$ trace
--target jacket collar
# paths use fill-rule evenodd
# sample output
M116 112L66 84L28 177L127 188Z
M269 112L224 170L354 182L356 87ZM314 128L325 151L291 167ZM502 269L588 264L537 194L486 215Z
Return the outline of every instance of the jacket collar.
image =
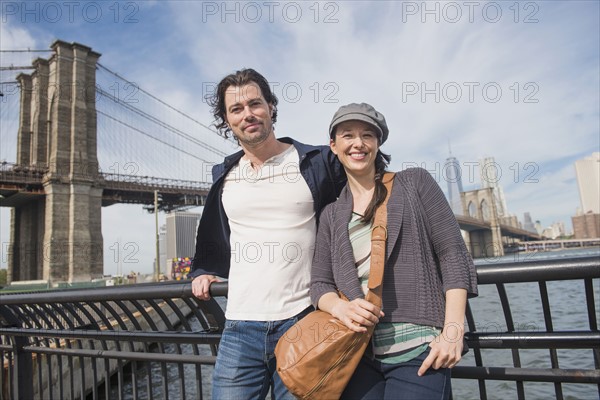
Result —
M305 144L297 141L289 137L284 137L276 140L282 141L281 142L294 145L299 154L299 158L301 161L305 158L308 153L315 151L319 151L318 147L310 145ZM244 150L239 150L239 151L226 157L225 158L223 164L223 171L220 173L225 173L229 171L234 165L238 163L240 159L244 156Z

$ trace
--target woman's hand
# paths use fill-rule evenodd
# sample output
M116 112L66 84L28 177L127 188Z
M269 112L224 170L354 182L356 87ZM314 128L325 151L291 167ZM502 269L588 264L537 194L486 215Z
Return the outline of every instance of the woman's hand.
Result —
M446 300L445 321L444 328L441 334L432 341L429 345L431 349L429 355L423 362L417 374L421 376L431 367L436 370L440 368L453 368L460 361L463 349L464 323L467 295L466 289L450 289L445 294Z
M422 364L417 375L422 376L430 367L436 370L442 368L452 368L461 360L463 347L463 338L464 330L462 326L454 325L447 325L442 333L429 344L430 352Z
M366 332L368 327L375 325L379 322L379 318L384 316L384 314L379 307L376 306L364 299L356 299L350 302L338 298L332 305L330 313L336 318L346 325L351 330L357 332Z
M211 275L200 275L192 280L192 291L195 297L201 300L210 300L211 296L210 295L210 286L212 282L218 282L219 280L217 276Z

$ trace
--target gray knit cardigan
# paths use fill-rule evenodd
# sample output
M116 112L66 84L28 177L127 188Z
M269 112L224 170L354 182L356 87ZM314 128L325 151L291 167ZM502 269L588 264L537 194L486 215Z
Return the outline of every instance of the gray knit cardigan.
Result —
M407 322L443 328L445 313L445 291L456 288L466 289L469 297L477 296L477 283L475 267L461 235L458 224L439 186L427 171L421 168L411 168L396 174L391 196L388 203L388 238L382 299L385 316L381 321L392 322ZM321 213L312 268L310 294L315 309L322 295L339 290L351 300L364 297L357 275L352 247L349 239L348 226L352 213L353 201L350 189L346 185L337 201L326 206Z

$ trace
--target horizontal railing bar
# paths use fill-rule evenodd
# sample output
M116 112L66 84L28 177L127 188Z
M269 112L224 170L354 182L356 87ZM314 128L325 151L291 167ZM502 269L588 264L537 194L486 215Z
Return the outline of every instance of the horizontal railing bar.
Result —
M214 333L191 332L147 331L134 331L112 330L97 331L95 330L62 330L19 328L0 328L0 334L11 336L40 337L49 338L82 339L95 339L107 341L120 341L151 342L177 343L184 344L218 344L222 334Z
M13 351L14 349L14 347L13 346L0 344L0 351Z
M155 283L143 283L139 284L79 289L70 289L46 291L41 291L33 293L23 293L2 295L2 304L28 304L74 302L90 302L134 299L139 300L169 298L189 297L192 295L191 288L191 283L175 282L171 284Z
M216 356L191 355L183 354L153 353L146 353L104 350L65 349L31 346L24 346L23 351L40 354L47 354L77 357L102 358L111 359L119 359L133 361L160 362L165 362L191 364L200 364L215 365Z
M548 369L526 368L482 367L466 366L457 366L452 369L452 378L467 379L480 379L495 380L518 381L547 382L577 383L590 384L600 384L600 370L574 369Z
M571 349L592 348L597 346L600 341L600 332L578 331L533 332L522 331L522 332L501 333L491 332L482 333L474 332L469 332L465 333L465 337L470 347L489 348L526 348L533 349L540 348Z
M35 294L29 293L7 294L2 296L2 304L29 304L71 302L92 301L102 301L108 298L112 300L122 300L135 299L140 300L166 298L193 298L190 281L178 282L146 283L133 285L79 289L71 289L35 292ZM477 265L478 284L487 284L528 282L595 278L600 278L600 259L593 256L564 260L546 260L523 262L518 264L512 263L502 263L491 265ZM227 296L227 282L216 282L211 285L211 296Z
M488 348L527 348L531 349L544 348L561 348L570 349L592 348L600 342L600 332L567 331L563 332L526 332L498 333L490 332L484 333L470 332L465 334L466 339L471 347ZM95 339L109 341L123 341L177 343L182 344L218 344L221 336L216 333L188 332L172 332L164 331L156 332L134 331L52 330L40 330L28 328L0 328L0 334L12 336L76 339ZM3 346L5 349L10 350L12 346Z
M478 284L490 284L563 280L594 278L600 278L600 259L596 256L589 257L573 258L566 260L549 260L529 261L516 264L514 263L501 263L490 265L478 265L477 270Z
M132 285L78 289L70 289L47 291L41 291L33 293L19 293L2 295L2 304L12 305L16 304L20 305L27 304L75 302L91 302L111 300L141 300L175 298L189 298L193 297L191 286L191 281L182 282L177 281L175 282L147 283ZM211 284L211 296L226 296L228 286L226 282L219 282Z

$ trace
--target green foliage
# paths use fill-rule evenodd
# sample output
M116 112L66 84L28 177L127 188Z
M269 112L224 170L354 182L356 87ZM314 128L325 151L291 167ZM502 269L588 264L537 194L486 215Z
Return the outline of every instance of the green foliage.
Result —
M7 269L0 269L0 286L2 285L6 285L7 281Z

